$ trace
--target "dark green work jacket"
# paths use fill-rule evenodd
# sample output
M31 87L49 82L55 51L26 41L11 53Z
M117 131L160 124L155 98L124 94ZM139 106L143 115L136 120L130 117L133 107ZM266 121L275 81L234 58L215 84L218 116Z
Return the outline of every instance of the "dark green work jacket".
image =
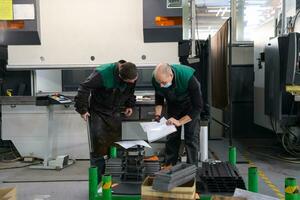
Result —
M133 84L126 83L120 79L119 74L117 63L108 63L110 64L105 64L98 67L96 69L84 82L80 84L77 95L75 98L75 105L76 111L82 114L86 112L90 109L98 113L106 115L111 115L119 110L120 106L129 107L134 107L135 103L134 88L135 90L135 83ZM90 98L90 106L89 103L89 96Z
M199 81L194 77L195 70L188 66L177 64L172 64L171 66L174 77L172 81L172 85L168 88L160 87L160 84L155 80L154 75L152 79L152 83L155 89L155 94L156 102L155 100L156 105L163 105L164 99L166 99L168 109L168 113L169 117L181 117L185 115L189 115L192 118L199 116L203 106L201 93L201 89Z

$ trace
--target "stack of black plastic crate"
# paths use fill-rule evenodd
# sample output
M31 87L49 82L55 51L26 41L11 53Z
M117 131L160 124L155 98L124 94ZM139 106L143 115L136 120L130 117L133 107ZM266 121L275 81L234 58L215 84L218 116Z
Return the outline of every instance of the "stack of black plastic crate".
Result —
M145 151L143 146L138 146L131 148L127 149L124 151L123 162L123 170L122 181L138 182L142 182L143 181L145 176L144 159Z
M149 160L144 160L145 174L145 176L154 176L155 173L159 171L160 171L160 165L159 161Z
M120 182L122 174L123 174L122 159L118 158L109 158L106 162L105 172L106 174L110 174L112 177L113 182Z
M242 189L246 189L243 179L239 173L238 169L234 166L227 162L203 162L202 164L202 168L199 169L197 177L197 185L196 183L197 192L204 194L214 194L219 193L223 194L227 193L230 194L234 193L235 189L238 188Z

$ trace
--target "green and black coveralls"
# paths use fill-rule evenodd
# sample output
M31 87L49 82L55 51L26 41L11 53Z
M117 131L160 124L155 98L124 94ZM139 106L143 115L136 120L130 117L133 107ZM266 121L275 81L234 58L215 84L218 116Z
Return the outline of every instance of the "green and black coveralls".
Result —
M153 76L152 82L155 89L155 105L163 105L166 98L167 108L167 117L170 118L172 117L178 120L183 116L188 115L192 120L192 121L184 125L184 140L187 153L187 162L192 164L196 164L198 160L199 143L200 123L200 114L203 107L203 103L202 99L200 83L199 82L194 75L195 70L193 68L183 65L173 64L171 66L174 76L172 84L169 88L164 88L160 87L160 84L156 82L155 78ZM177 132L172 133L167 137L166 150L166 155L165 160L166 164L170 164L175 165L178 159L178 153L181 141L181 127L177 127Z
M99 166L99 173L104 169L104 161L103 156L107 154L109 147L115 142L121 139L121 126L120 107L133 108L135 104L136 99L134 95L135 84L126 83L119 78L119 74L118 63L111 63L99 66L85 81L81 83L78 89L78 93L75 99L75 107L77 112L81 114L88 112L90 113L90 136L93 147L93 152L91 152L91 165Z

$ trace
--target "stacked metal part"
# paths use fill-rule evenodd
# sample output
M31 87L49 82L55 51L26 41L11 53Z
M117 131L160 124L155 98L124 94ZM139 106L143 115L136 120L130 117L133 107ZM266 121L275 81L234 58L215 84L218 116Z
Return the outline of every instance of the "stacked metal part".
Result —
M197 167L194 165L184 163L180 163L167 170L164 170L166 169L160 171L155 174L156 175L153 182L153 189L160 191L166 192L169 191L175 187L179 186L188 182L195 179L196 175Z
M118 158L111 158L107 160L106 161L105 174L110 174L112 177L113 182L120 182L122 174L123 174L122 163L122 159Z
M126 149L124 153L123 162L124 169L123 170L122 180L125 181L140 182L144 180L145 171L144 164L144 158L145 152L144 147L140 146L136 146L138 147Z
M151 160L144 160L145 174L145 176L154 176L154 174L160 170L160 165L159 161Z
M196 189L197 187L197 192L206 193L232 193L234 192L236 188L245 189L246 189L245 184L237 168L233 165L227 162L203 162L202 167L199 171L199 175L197 175L197 182Z

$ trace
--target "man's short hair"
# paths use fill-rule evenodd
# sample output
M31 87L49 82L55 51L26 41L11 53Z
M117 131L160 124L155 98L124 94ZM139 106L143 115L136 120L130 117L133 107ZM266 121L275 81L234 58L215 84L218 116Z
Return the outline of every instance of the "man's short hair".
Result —
M136 65L130 62L124 62L126 63L122 64L120 69L119 72L120 77L124 80L132 80L136 78L137 76L137 70Z
M122 59L117 62L121 64L127 63L126 62L126 61Z

